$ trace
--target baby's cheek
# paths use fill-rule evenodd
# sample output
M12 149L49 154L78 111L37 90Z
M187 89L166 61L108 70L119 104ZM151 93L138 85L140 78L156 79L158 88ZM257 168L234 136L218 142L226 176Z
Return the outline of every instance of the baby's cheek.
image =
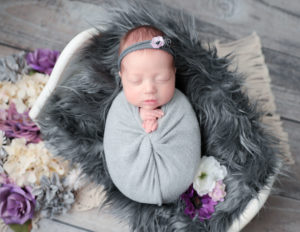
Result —
M170 86L167 87L162 91L163 95L162 100L163 98L163 104L165 104L169 102L173 97L175 92L175 86L170 85Z
M123 87L124 93L126 98L128 102L132 104L132 105L139 106L139 95L137 91L133 88L126 86L128 87Z

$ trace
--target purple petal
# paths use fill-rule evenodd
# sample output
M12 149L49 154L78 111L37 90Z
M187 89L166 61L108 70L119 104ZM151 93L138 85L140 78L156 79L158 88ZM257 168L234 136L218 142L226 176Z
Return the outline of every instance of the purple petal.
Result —
M5 135L9 138L17 138L24 137L27 141L28 143L41 141L40 140L39 135L40 135L40 131L36 124L30 119L28 115L28 111L24 112L25 113L19 114L17 111L14 103L11 103L9 109L6 110L7 114L7 119L4 121L0 121L0 129L4 131L5 131Z
M38 71L42 72L44 69L38 65L32 63L28 65L30 66L30 67L35 70Z
M45 68L49 67L49 61L48 57L41 57L38 61L39 65Z
M19 202L21 202L25 200L24 197L24 195L22 194L17 193L13 192L8 196L7 200L21 201ZM14 191L16 190L11 190Z
M0 202L5 201L3 200L7 200L6 199L10 193L10 189L12 189L8 186L3 186L6 184L2 184L4 185L0 188Z
M12 198L8 199L7 200L7 209L15 208L17 204L16 200Z
M1 201L0 204L0 215L1 219L3 216L1 216L5 214L6 207L6 203L7 205L6 201Z
M50 74L58 58L60 53L58 51L54 51L47 49L38 49L32 53L28 53L26 57L27 64L33 69L40 72Z
M35 61L34 54L32 53L28 53L26 56L26 60L27 64L29 64L33 63L34 59Z
M12 208L8 208L7 206L5 213L4 212L3 217L17 217L19 213L19 209L22 207L19 206L20 204L16 205L16 206Z
M13 224L11 223L24 224L28 220L33 217L34 213L35 204L36 202L31 192L31 188L29 187L20 188L19 186L12 184L3 184L0 189L0 193L2 193L2 197L0 203L0 216L6 224ZM6 196L6 198L3 197Z

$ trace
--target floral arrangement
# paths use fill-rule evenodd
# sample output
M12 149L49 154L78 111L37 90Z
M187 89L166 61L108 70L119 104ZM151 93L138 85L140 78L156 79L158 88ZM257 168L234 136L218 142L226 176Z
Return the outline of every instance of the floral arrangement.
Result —
M86 184L79 168L72 166L67 162L55 157L47 150L41 137L39 128L30 118L28 113L47 82L60 52L44 49L39 49L29 53L23 53L0 59L0 219L0 230L4 231L8 226L15 231L29 231L36 226L39 219L43 217L50 218L68 212L72 207L79 210L83 210L95 207L95 203L87 203L89 208L84 208L81 201L77 203L78 199L91 198L91 194L99 203L102 196L99 186L95 188L90 184L85 187ZM214 157L203 156L193 182L180 198L185 204L184 214L193 219L196 217L202 221L210 218L215 211L216 205L224 200L226 194L223 180L227 174L226 168L219 163ZM154 47L165 45L161 36L152 41Z
M48 80L51 72L59 55L59 52L45 49L40 49L26 54L23 52L18 55L14 55L9 57L0 59L0 210L0 218L3 220L0 224L0 230L5 231L8 226L15 231L31 231L32 228L41 217L52 217L69 211L76 201L75 200L76 191L79 191L83 184L77 183L79 179L82 180L80 176L80 169L76 167L71 167L68 162L53 156L46 148L40 136L40 131L38 127L30 118L28 114L30 109L41 92Z
M226 177L227 173L225 166L220 165L220 163L213 157L202 156L199 167L194 178L193 182L190 186L187 191L182 194L180 198L185 202L186 207L184 213L191 218L198 217L199 221L204 221L205 219L209 219L215 211L215 206L220 202L224 201L224 197L226 196L225 187L223 180Z

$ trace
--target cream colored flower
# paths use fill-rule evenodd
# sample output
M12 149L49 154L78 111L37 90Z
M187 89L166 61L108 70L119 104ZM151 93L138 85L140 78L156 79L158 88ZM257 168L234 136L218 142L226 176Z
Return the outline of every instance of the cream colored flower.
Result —
M193 184L193 188L196 190L200 197L212 191L215 187L217 181L222 180L224 179L227 174L227 171L224 165L221 166L219 162L213 157L212 156L208 157L204 155L201 159L199 168L198 169L197 173L194 178Z
M36 73L32 75L24 75L20 80L15 83L10 82L6 81L0 82L0 106L6 105L10 102L15 102L18 113L22 113L27 109L31 108L47 82L50 76L39 73Z
M9 146L4 146L6 150L9 155L7 160L3 166L4 169L8 174L14 181L14 182L20 186L31 184L39 184L40 178L44 175L50 177L53 172L59 173L57 174L64 177L68 172L68 164L66 161L62 161L58 158L54 158L52 154L44 147L44 143L40 142L37 144L30 144L26 145L26 140L23 138L18 138L13 140Z

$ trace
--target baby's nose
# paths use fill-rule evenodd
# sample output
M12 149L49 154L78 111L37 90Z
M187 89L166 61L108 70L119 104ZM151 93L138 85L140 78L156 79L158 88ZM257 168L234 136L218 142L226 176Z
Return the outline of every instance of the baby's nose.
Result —
M148 93L152 93L156 92L156 87L155 83L152 82L154 81L147 81L145 85L145 92Z

